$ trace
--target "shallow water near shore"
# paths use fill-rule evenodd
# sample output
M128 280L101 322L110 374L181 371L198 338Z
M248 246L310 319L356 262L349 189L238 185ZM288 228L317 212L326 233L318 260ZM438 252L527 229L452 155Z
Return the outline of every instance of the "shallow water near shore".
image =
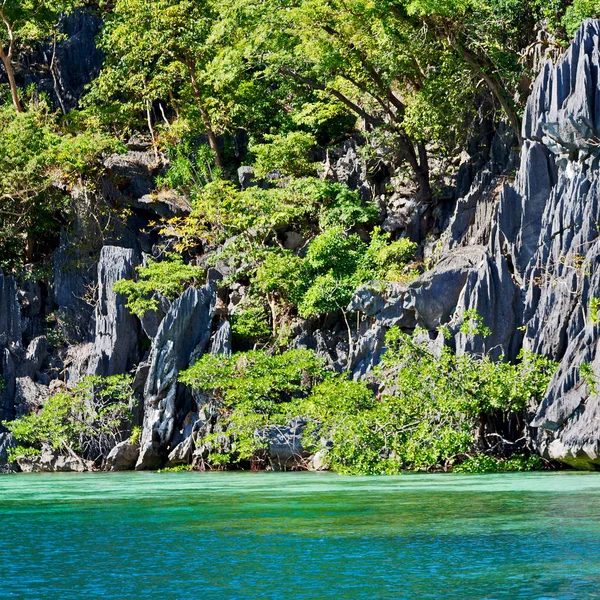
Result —
M559 473L476 475L415 475L351 478L325 473L138 473L13 475L0 477L0 598L47 599L107 599L341 598L571 599L600 597L600 473Z

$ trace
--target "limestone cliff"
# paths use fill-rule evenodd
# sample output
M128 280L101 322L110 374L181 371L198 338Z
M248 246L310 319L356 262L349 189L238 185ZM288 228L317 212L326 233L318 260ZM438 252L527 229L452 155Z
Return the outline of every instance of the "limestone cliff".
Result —
M430 269L409 285L392 284L375 292L370 285L357 291L348 310L360 316L351 326L353 348L349 348L346 325L339 319L303 323L294 331L293 346L315 349L337 371L350 366L355 378L370 377L384 350L384 335L392 325L408 331L424 327L433 346L446 343L437 330L443 324L454 330L456 352L486 353L497 359L514 360L522 349L541 353L560 363L541 405L533 407L526 433L542 456L586 468L600 465L600 324L592 307L600 295L600 21L585 21L568 51L556 64L545 63L534 85L525 112L520 153L515 135L499 123L487 156L467 180L459 174L452 209L438 215L435 250L423 243L421 247ZM237 285L216 291L213 280L229 275L213 270L205 287L188 289L175 302L164 301L160 311L140 323L113 289L114 281L131 275L152 251L157 232L148 233L147 224L157 217L186 213L177 197L149 201L155 160L148 148L132 146L126 155L108 159L104 190L128 204L132 214L126 224L112 229L97 256L97 265L89 265L89 253L72 249L66 233L54 255L54 275L44 282L18 281L0 273L0 420L12 419L37 407L55 388L73 384L87 374L135 373L135 386L142 407L136 422L143 426L140 449L117 445L111 463L114 468L153 468L192 460L192 442L199 431L213 431L216 415L203 413L196 399L177 382L177 374L205 352L230 354L232 345L227 310L234 308L244 291ZM353 140L340 149L330 170L337 181L345 181L365 195L371 192ZM427 208L415 204L391 204L383 212L384 225L417 235ZM49 351L43 328L45 316L59 310L69 335L61 352ZM460 316L474 309L493 333L487 338L465 336L458 331ZM9 434L0 432L0 464L12 441ZM281 429L273 438L272 450L283 446ZM276 455L272 462L288 462Z

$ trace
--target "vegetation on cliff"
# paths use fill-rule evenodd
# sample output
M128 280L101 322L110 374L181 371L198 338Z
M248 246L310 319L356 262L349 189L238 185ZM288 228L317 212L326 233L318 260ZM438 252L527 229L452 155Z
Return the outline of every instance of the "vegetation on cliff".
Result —
M274 356L262 350L235 354L230 357L206 355L180 375L180 380L195 389L210 393L210 402L216 402L224 413L225 432L203 442L213 443L209 460L213 466L239 463L260 455L266 448L266 438L258 433L273 425L283 425L300 415L309 421L301 442L307 453L324 452L327 466L341 473L362 474L399 473L403 470L447 469L476 455L498 449L506 456L523 449L523 445L507 443L499 433L522 414L528 404L541 398L556 367L550 360L524 352L516 365L465 355L458 356L445 346L437 356L424 342L418 342L418 332L411 336L393 327L385 338L388 349L377 372L380 388L376 395L365 381L352 381L347 373L335 374L328 370L312 351L292 350ZM493 419L501 423L492 431L487 429L487 423ZM467 468L476 470L472 460Z
M152 252L132 277L114 284L134 316L160 315L189 286L213 280L220 291L236 289L236 302L217 301L218 319L230 321L233 334L233 354L206 354L180 375L180 381L220 408L221 429L199 441L210 447L208 466L238 466L263 455L267 444L260 432L299 416L307 420L302 443L307 453L325 452L328 467L346 473L394 473L406 469L449 468L464 461L464 470L528 468L527 456L501 466L486 461L494 452L503 458L523 449L512 437L532 402L540 401L555 365L542 357L523 352L515 363L458 353L451 338L435 352L413 327L388 329L382 363L369 376L356 382L349 371L356 355L362 314L350 315L349 302L360 288L380 291L411 282L429 266L422 261L421 231L411 239L406 229L382 229L382 196L395 190L384 187L378 198L334 180L331 157L345 140L355 140L367 181L400 179L429 217L443 213L442 199L459 157L483 121L508 121L518 141L525 98L541 58L548 52L560 53L584 17L600 17L598 3L591 0L516 1L508 0L300 0L221 0L116 0L112 3L7 0L0 8L0 56L6 76L5 102L0 105L0 269L20 278L45 265L67 231L88 250L86 260L95 260L95 241L121 228L147 236ZM133 394L128 376L86 378L74 388L52 395L40 411L4 424L31 453L47 446L95 460L129 433ZM103 15L98 42L104 53L104 65L75 110L66 110L60 98L29 86L19 58L40 50L55 52L63 16L83 8ZM132 201L120 193L119 173L105 159L127 151L127 141L141 138L154 189ZM335 325L347 365L335 369L313 351L290 345L306 324ZM487 336L476 314L465 314L461 334ZM179 207L155 220L150 207L168 197ZM236 169L248 167L239 183Z

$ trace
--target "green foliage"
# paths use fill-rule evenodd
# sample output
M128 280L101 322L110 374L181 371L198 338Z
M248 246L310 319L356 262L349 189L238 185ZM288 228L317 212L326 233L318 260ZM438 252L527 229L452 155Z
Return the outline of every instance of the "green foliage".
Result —
M473 308L464 312L462 316L462 321L459 327L460 333L467 336L474 336L478 335L485 337L491 335L491 331L487 326L483 325L483 318Z
M384 394L380 404L385 415L391 411L394 416L389 429L388 447L405 467L421 468L444 464L471 453L475 440L474 434L480 415L493 412L506 419L524 409L528 401L541 398L556 367L551 360L525 352L519 363L493 362L488 357L478 358L468 355L456 356L446 346L437 357L423 344L419 344L396 328L392 328L385 339L388 349L382 360L381 374L387 387L394 390L393 395Z
M284 175L289 175L293 177L300 177L313 174L316 166L308 160L308 155L311 149L317 145L317 141L313 135L299 131L292 131L286 134L265 135L266 144L252 144L249 149L255 156L254 168L257 177L264 177L274 170Z
M464 462L453 467L453 473L488 473L511 472L536 471L543 470L545 466L541 458L537 456L528 456L521 454L515 454L507 459L501 459L487 455L481 455L467 458Z
M264 448L264 440L258 433L269 425L285 423L300 414L309 420L302 445L310 452L321 451L323 440L329 440L326 461L332 470L350 474L393 474L401 471L446 468L466 462L461 472L532 470L542 467L539 461L518 455L503 459L477 455L477 433L482 416L491 415L506 422L524 410L529 401L541 398L556 367L552 361L529 353L522 355L518 363L494 362L489 359L455 355L446 347L439 356L397 328L392 328L385 339L388 348L378 373L382 380L382 392L377 397L365 383L349 380L347 375L328 372L311 351L291 350L274 356L263 350L239 353L229 357L206 355L179 376L183 383L211 394L223 413L227 431L203 439L214 448L210 464L229 464L257 457ZM227 438L233 441L231 448L226 442Z
M131 386L132 378L126 375L117 375L104 378L96 376L86 377L72 389L59 392L48 399L40 411L22 417L16 420L3 422L4 426L12 432L19 444L34 449L27 451L37 453L44 444L65 455L74 453L83 457L95 460L108 453L113 446L124 439L135 403ZM12 459L23 449L18 447L12 453Z
M390 243L390 234L382 233L380 227L375 227L371 235L371 239L361 263L360 270L361 283L375 280L392 281L409 281L415 277L414 271L406 270L406 265L414 258L418 245L404 237Z
M139 444L141 439L142 432L142 428L139 426L134 426L129 437L129 442L134 445Z
M26 113L16 113L8 103L0 107L0 268L10 270L18 268L26 261L34 259L38 250L42 251L55 240L60 229L74 212L73 199L68 195L69 187L95 179L103 152L118 150L119 146L115 141L100 133L83 132L72 134L65 130L43 99L31 100Z
M382 234L379 228L374 228L369 245L363 243L357 234L347 234L343 227L337 226L326 230L312 241L306 254L297 293L299 313L303 318L346 308L358 286L376 280L399 280L406 279L411 275L404 271L405 264L414 256L417 244L404 239L389 243L389 234Z
M166 467L158 470L159 473L172 473L189 472L191 469L191 465L187 464L181 464L171 467Z
M299 314L304 317L308 317L345 308L358 284L356 274L367 247L356 234L347 235L342 226L330 228L315 238L309 246L304 263L303 280L305 288L302 292L298 307Z
M373 224L378 219L378 209L373 202L363 203L357 190L352 190L346 185L338 183L324 184L317 191L317 201L320 206L319 215L319 227L323 231L336 226L342 226L348 230L357 225L364 225Z
M474 114L473 99L475 88L468 66L456 56L448 53L443 53L440 57L440 61L429 77L425 79L422 86L411 94L404 118L404 126L407 132L413 139L425 142L435 142L445 149L450 150L466 141L465 136L469 130L468 125Z
M230 357L219 355L206 354L188 369L180 373L179 380L190 387L211 393L216 401L224 408L223 423L227 428L227 434L234 440L229 460L236 461L250 459L265 445L255 432L271 423L280 423L285 419L282 404L289 403L293 398L307 394L315 380L321 378L324 372L323 362L310 350L289 350L281 354L272 355L264 351L253 351L235 354Z
M215 154L206 144L201 143L199 139L186 135L181 139L177 139L168 148L166 153L169 161L168 167L164 175L157 177L156 184L158 188L165 188L178 189L193 195L210 182L220 178L223 171L215 165Z
M592 297L589 302L588 313L588 317L591 324L596 325L600 323L600 316L599 312L600 308L600 298Z
M591 363L583 363L579 368L579 372L580 376L587 385L591 395L595 395L597 391L598 378L595 372Z
M302 402L302 413L311 416L319 425L309 438L313 449L318 449L320 438L334 440L328 456L330 466L337 471L354 474L390 474L406 469L427 469L438 468L458 462L475 452L477 426L481 414L498 413L508 419L511 414L520 413L530 399L541 397L556 365L547 359L529 354L522 357L521 362L515 365L467 356L456 356L446 349L438 356L433 355L424 344L417 343L397 328L392 328L385 339L388 346L380 371L384 392L377 400L362 383L351 382L335 377L313 390L313 394ZM508 463L503 468L515 469L515 465Z
M5 0L0 7L0 55L9 85L13 107L18 113L23 111L20 95L15 81L13 60L17 53L25 49L29 49L46 38L53 37L55 43L60 36L58 32L59 21L61 16L70 12L79 2L71 0Z
M310 451L318 451L321 447L321 438L332 441L332 447L327 455L328 467L341 473L352 474L396 474L400 472L400 465L383 452L382 441L373 427L372 416L377 411L378 403L373 393L364 382L351 381L344 375L329 374L324 380L313 388L309 396L291 405L288 409L288 415L301 414L311 419L304 436L303 445Z
M164 232L178 239L178 249L182 250L194 247L199 244L213 245L229 241L223 258L230 258L234 261L252 261L266 247L273 244L279 231L283 229L294 229L308 237L315 236L309 222L318 221L324 224L332 222L338 214L347 228L360 223L371 223L378 212L372 203L363 203L355 192L340 184L325 182L311 177L299 179L292 179L281 187L266 189L255 187L240 191L231 182L223 180L212 181L193 195L191 215L184 219L174 219L167 223Z
M150 259L146 266L140 266L136 268L137 279L124 279L117 281L114 285L114 290L127 298L127 306L132 313L141 318L148 310L158 310L160 303L156 293L168 299L173 300L183 292L186 286L195 282L204 277L204 270L199 267L185 264L179 255L172 253L167 253L162 261Z
M241 338L253 341L263 341L267 339L271 333L271 327L269 326L268 315L264 303L253 297L248 297L243 300L241 306L236 307L236 311L233 315L231 320L232 330L233 334Z
M569 37L573 36L581 25L583 20L589 18L600 18L600 5L597 0L573 0L566 9L565 13L562 19L562 23Z

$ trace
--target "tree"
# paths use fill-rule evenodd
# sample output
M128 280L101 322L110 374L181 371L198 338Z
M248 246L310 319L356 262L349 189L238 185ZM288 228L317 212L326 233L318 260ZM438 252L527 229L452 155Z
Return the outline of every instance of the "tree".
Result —
M74 184L88 183L95 178L103 151L116 151L120 147L114 140L102 134L83 132L74 135L63 129L43 98L29 103L26 112L16 113L10 104L0 105L0 268L14 269L20 267L23 260L31 262L36 254L36 249L51 245L56 240L60 227L67 224L75 201L66 191Z
M18 47L40 41L55 32L60 17L71 10L75 4L74 0L4 0L0 6L0 18L4 26L0 30L0 56L6 72L9 83L13 105L17 112L22 112L23 108L20 100L14 72L13 61L15 53Z
M233 443L225 458L231 463L253 458L266 444L258 432L271 423L283 423L286 419L282 407L293 399L307 395L313 383L320 380L325 373L324 362L312 350L293 349L279 354L273 354L263 351L250 351L229 356L205 354L193 365L179 374L179 380L192 388L208 392L221 411L221 423L225 429L225 434L232 438ZM225 437L222 433L212 439L213 451L211 458L215 461L219 442Z
M382 5L364 0L350 3L345 0L305 0L291 5L284 0L266 0L257 5L249 0L230 0L223 5L231 24L230 40L238 35L237 44L244 48L246 58L257 65L265 75L276 75L312 91L319 97L341 105L363 120L367 130L382 129L390 133L392 137L396 164L408 163L419 187L419 194L425 201L431 198L426 140L410 137L405 126L405 115L412 98L435 73L437 66L445 61L450 48L444 40L432 40L424 36L416 20L399 21ZM464 101L473 88L468 71L457 62L453 67L458 80L453 89L464 92L461 101L453 105L451 110L462 111L468 102ZM448 110L448 103L440 103L444 110ZM433 104L427 108L436 111L437 107ZM247 24L241 31L241 23Z
M38 454L45 445L62 454L73 455L96 461L108 454L113 447L124 439L131 428L132 411L136 404L132 388L132 378L128 375L115 375L106 378L95 376L85 377L74 388L56 393L47 400L41 410L23 416L16 420L3 423L14 435L20 445L11 452L13 458L20 455Z
M161 107L163 119L168 121L163 106L168 105L175 114L194 120L198 117L204 128L217 165L222 167L222 157L217 138L217 131L227 120L225 100L212 76L211 64L217 51L209 40L212 26L217 19L213 0L194 1L188 0L117 0L107 17L100 44L107 55L103 72L94 83L88 101L104 107L110 114L116 112L121 118L132 119L135 114L144 113L152 137L156 140L152 112L155 104Z

